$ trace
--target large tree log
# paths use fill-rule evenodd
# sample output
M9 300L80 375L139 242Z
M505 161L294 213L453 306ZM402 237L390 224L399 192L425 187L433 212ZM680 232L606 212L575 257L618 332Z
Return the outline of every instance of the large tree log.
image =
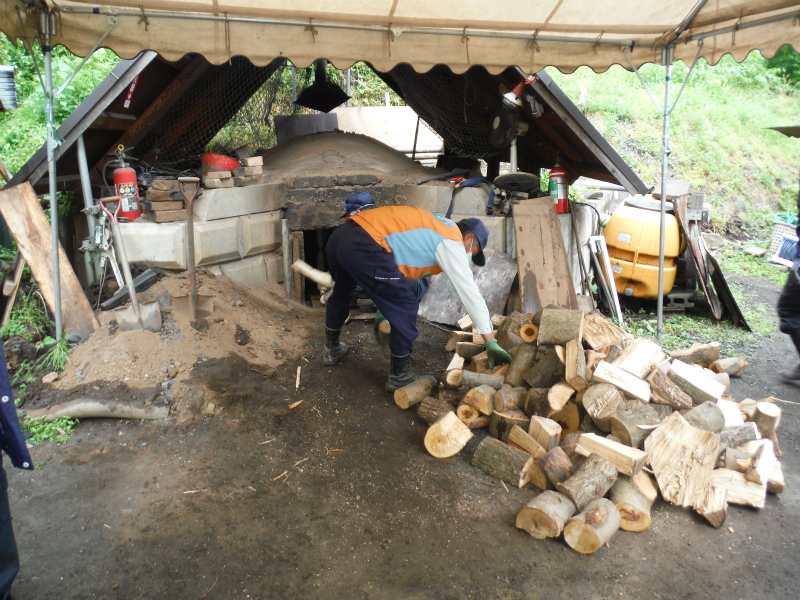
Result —
M745 369L750 364L740 357L731 357L729 358L722 358L712 363L709 368L716 373L725 373L732 377L740 377Z
M727 499L728 503L760 508L764 507L766 498L767 486L749 481L744 474L734 471L726 469L715 469L710 478L710 485L716 487L721 487L727 489Z
M683 415L686 421L691 425L700 429L714 433L719 433L725 427L725 420L723 414L716 405L716 402L705 402L687 412Z
M453 456L459 452L473 436L472 432L452 411L447 413L429 427L424 439L424 446L433 457L442 458Z
M491 415L494 409L494 397L495 389L488 385L481 385L470 390L463 398L463 402L473 406L485 415Z
M524 375L530 368L534 361L538 347L532 344L522 344L517 347L517 351L510 364L505 377L505 382L514 387L521 386L525 383Z
M588 381L591 377L587 374L586 367L585 354L580 340L576 339L568 342L565 348L565 379L576 391L584 391L588 386Z
M652 524L650 512L653 502L643 495L628 477L619 477L610 491L610 499L615 505L620 514L621 521L620 528L626 531L638 532L646 530Z
M564 360L564 348L560 346L555 346L540 360L534 363L524 375L525 381L533 388L548 388L563 379L565 373Z
M417 412L418 417L427 424L430 425L449 412L454 412L454 407L446 401L442 400L437 397L431 397L429 396L424 398L418 407Z
M598 429L607 433L611 432L611 418L623 405L625 400L623 394L613 385L609 383L601 383L590 386L585 392L582 398L582 403L584 408Z
M618 477L618 472L612 463L603 458L598 454L591 454L577 471L567 480L556 485L557 490L573 501L578 510L583 510L592 500L603 497L612 486Z
M617 471L625 475L634 476L642 469L647 459L647 454L640 450L590 433L581 435L576 451L583 456L590 456L595 454L603 458L613 465Z
M664 373L660 368L655 368L645 380L651 385L651 402L671 407L677 410L691 409L693 405L691 397L687 394Z
M516 527L527 532L536 539L556 538L561 534L567 521L575 512L576 508L570 500L558 492L552 491L544 491L528 503L517 516Z
M649 384L645 381L605 361L601 361L595 370L593 380L598 382L611 384L615 386L630 397L639 399L643 402L649 402L651 393Z
M702 500L696 507L696 511L705 518L710 524L716 528L720 528L723 524L727 515L727 488L709 485L705 491Z
M701 369L693 367L678 360L674 360L669 370L668 375L678 386L692 398L694 404L698 405L708 401L716 403L722 396L724 392L724 385L718 382L704 373Z
M506 441L513 427L518 426L526 430L529 428L529 418L521 411L515 410L504 412L493 411L489 416L489 434L494 437L502 441Z
M528 433L547 451L559 445L561 433L561 427L554 421L545 417L533 416L530 422Z
M608 542L620 526L620 515L613 502L604 498L598 498L585 507L583 511L570 519L564 529L564 538L568 545L578 552L584 554L591 554L595 552Z
M419 379L401 388L397 389L394 393L394 402L402 409L407 409L421 402L424 398L430 394L434 386L434 382L426 377L420 377Z
M492 437L486 437L477 447L473 456L472 464L488 474L520 489L530 481L530 473L534 463L533 457L526 452L508 445Z
M627 333L621 328L599 313L590 313L584 315L583 328L583 340L587 346L593 350L598 351L609 346L619 344L624 340L634 337Z
M583 320L583 312L579 310L572 310L557 308L545 308L542 312L539 328L539 332L537 343L541 345L563 345L572 340L576 339L580 341L582 338Z
M719 437L715 434L692 427L679 413L674 412L645 440L645 450L662 494L665 500L678 506L693 507L702 501L705 488L708 483L718 455Z
M537 463L554 488L557 484L562 483L572 476L573 465L571 460L560 446L557 446L552 449L542 456L538 458Z
M654 340L647 338L637 338L630 343L613 362L615 366L641 379L645 378L657 365L663 361L666 357L660 345Z
M496 391L493 398L494 404L494 409L500 412L515 409L521 410L524 409L525 399L528 393L528 389L524 386L512 387L509 385L504 385L501 389Z
M714 342L706 344L695 344L689 349L676 351L671 353L670 357L687 364L698 364L704 367L708 367L720 358L720 346L718 342Z
M611 433L620 439L622 443L634 448L641 448L645 440L651 433L655 427L661 423L661 419L657 412L648 403L631 410L619 410L611 419Z

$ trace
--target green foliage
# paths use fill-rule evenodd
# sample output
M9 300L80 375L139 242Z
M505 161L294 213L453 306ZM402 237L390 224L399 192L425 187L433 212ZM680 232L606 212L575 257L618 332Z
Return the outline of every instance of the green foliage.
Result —
M800 54L797 53L792 46L787 45L780 48L774 57L767 61L768 68L774 71L783 77L789 82L796 85L800 83Z
M32 418L21 417L21 426L23 430L32 434L27 440L30 443L34 444L46 441L61 443L65 443L75 431L75 426L79 423L78 419L72 419L65 417L57 419L52 422L46 422L45 416Z
M71 346L64 336L58 341L48 336L36 345L38 350L47 349L45 353L39 356L32 364L25 360L15 374L14 384L32 382L37 374L41 372L61 372L69 361L68 353Z
M4 339L16 335L21 335L30 340L39 339L45 335L52 325L46 310L46 305L36 283L31 283L26 291L19 290L9 321L6 326L0 329L0 334Z
M716 256L724 272L742 276L755 277L768 280L782 286L786 283L786 273L767 263L763 257L759 258L747 253L737 243L730 243L723 246L717 251ZM768 247L769 243L761 243L761 247Z

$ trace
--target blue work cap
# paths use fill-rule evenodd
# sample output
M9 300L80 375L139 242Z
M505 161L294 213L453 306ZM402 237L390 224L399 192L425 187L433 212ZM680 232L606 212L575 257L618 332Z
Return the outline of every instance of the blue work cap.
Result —
M468 218L460 221L459 223L464 225L474 236L480 247L480 251L476 254L472 256L472 260L477 266L485 266L485 259L484 250L488 244L489 232L485 224L477 218Z
M363 192L356 192L347 197L344 203L345 212L342 216L342 218L357 212L366 208L370 208L374 207L374 199L369 193Z

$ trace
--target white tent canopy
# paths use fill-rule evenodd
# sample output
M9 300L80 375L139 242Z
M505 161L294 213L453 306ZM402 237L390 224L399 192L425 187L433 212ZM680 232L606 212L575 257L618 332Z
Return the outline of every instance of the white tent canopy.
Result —
M363 59L385 72L398 63L408 63L422 73L437 64L446 64L457 73L479 63L495 74L514 64L530 74L550 65L569 73L584 64L599 72L614 64L631 67L622 50L626 49L634 65L660 61L663 45L675 43L674 59L690 62L696 56L700 39L705 41L700 55L713 65L727 52L740 62L756 47L770 58L785 43L800 49L800 2L777 0L661 0L494 0L487 2L456 0L280 0L119 0L109 2L67 0L47 3L57 16L52 43L64 45L79 56L91 53L99 40L123 58L131 58L147 48L172 61L192 52L201 53L216 65L241 54L260 67L283 55L299 67L309 66L315 58L325 58L342 70ZM0 0L0 29L11 38L23 38L23 24L31 41L41 21L33 7L44 0Z

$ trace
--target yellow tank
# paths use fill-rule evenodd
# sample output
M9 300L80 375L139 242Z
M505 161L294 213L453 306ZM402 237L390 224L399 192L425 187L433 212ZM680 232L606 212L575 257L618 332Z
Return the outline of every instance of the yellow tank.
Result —
M611 266L618 293L639 298L654 299L658 297L658 277L660 222L660 202L648 195L629 198L613 213L605 229L604 236L608 247ZM675 260L681 253L681 238L678 222L674 215L668 212L666 216L664 279L664 295L668 294L672 289L676 276L676 267ZM667 207L668 211L672 211L672 205L668 202Z

